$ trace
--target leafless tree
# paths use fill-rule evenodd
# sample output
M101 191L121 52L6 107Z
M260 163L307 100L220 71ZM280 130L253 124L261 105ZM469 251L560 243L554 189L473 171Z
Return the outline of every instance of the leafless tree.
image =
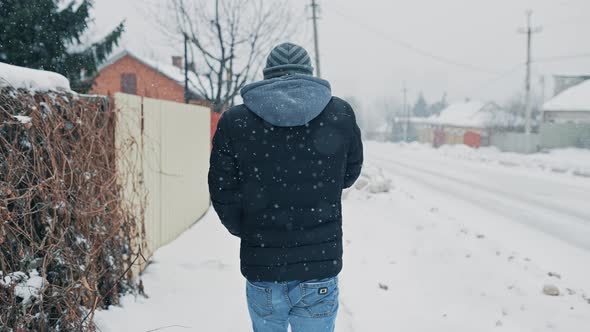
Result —
M241 88L255 79L261 70L265 54L269 52L273 45L293 35L292 14L286 0L169 0L170 9L174 16L174 25L170 31L181 37L187 36L190 43L189 56L193 61L189 68L192 88L210 102L216 112L222 112L225 108L233 106Z

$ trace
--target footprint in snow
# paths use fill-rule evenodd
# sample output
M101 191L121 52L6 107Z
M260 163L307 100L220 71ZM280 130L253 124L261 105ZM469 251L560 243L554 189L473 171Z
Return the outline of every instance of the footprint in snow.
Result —
M224 270L229 266L218 260L208 260L203 262L198 266L210 269L220 270Z

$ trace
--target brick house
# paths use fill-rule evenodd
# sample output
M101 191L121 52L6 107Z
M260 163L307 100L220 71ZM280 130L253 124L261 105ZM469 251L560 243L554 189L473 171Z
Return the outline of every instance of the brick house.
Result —
M172 64L161 63L138 56L129 51L125 50L114 56L106 63L100 67L93 86L90 92L95 94L112 95L117 92L121 92L151 98L173 101L181 103L185 102L184 74L182 57L172 57ZM211 107L209 103L193 89L189 88L189 103ZM216 129L220 114L211 111L211 139ZM194 74L189 72L189 80L195 81Z

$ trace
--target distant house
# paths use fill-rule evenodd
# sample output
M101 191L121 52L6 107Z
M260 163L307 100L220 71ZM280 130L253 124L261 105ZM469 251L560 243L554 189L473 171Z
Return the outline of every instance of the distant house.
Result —
M463 144L474 147L477 147L489 145L489 138L492 131L498 131L509 130L515 127L522 126L524 120L502 109L494 103L488 103L477 101L466 101L451 104L438 115L434 115L428 118L412 122L416 128L419 141L426 143L431 143L435 146L439 146L443 144Z
M185 103L185 80L182 57L173 57L170 64L163 63L139 56L129 51L125 50L114 56L106 63L99 68L98 75L92 88L91 93L106 95L112 95L117 92L127 93L150 98L173 101L181 103ZM204 99L193 87L196 81L195 73L189 72L189 86L188 97L189 103L207 106L211 106ZM211 138L215 132L220 115L211 111Z
M387 140L390 133L390 129L388 124L386 123L382 123L381 125L373 127L368 128L365 130L363 130L362 135L363 133L365 139L379 141L385 141Z
M590 123L590 80L586 80L565 90L553 98L546 102L543 106L543 121L546 123Z
M565 90L548 101L543 106L543 123L540 130L542 147L549 149L554 148L577 147L590 149L590 80L586 80Z

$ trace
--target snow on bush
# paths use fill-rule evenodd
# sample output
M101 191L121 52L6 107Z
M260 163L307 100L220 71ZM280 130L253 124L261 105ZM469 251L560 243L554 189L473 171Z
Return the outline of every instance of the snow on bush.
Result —
M33 269L28 274L20 271L11 273L3 277L3 272L0 270L0 287L11 289L14 289L14 295L20 299L24 310L29 307L35 299L39 298L41 292L46 282L39 274L37 270Z
M0 62L0 87L5 86L9 86L17 89L20 88L41 91L55 90L70 91L70 85L67 78L57 73L21 67L15 66Z
M12 116L21 123L24 124L31 123L32 119L33 118L26 116L22 116L18 115L16 116Z

